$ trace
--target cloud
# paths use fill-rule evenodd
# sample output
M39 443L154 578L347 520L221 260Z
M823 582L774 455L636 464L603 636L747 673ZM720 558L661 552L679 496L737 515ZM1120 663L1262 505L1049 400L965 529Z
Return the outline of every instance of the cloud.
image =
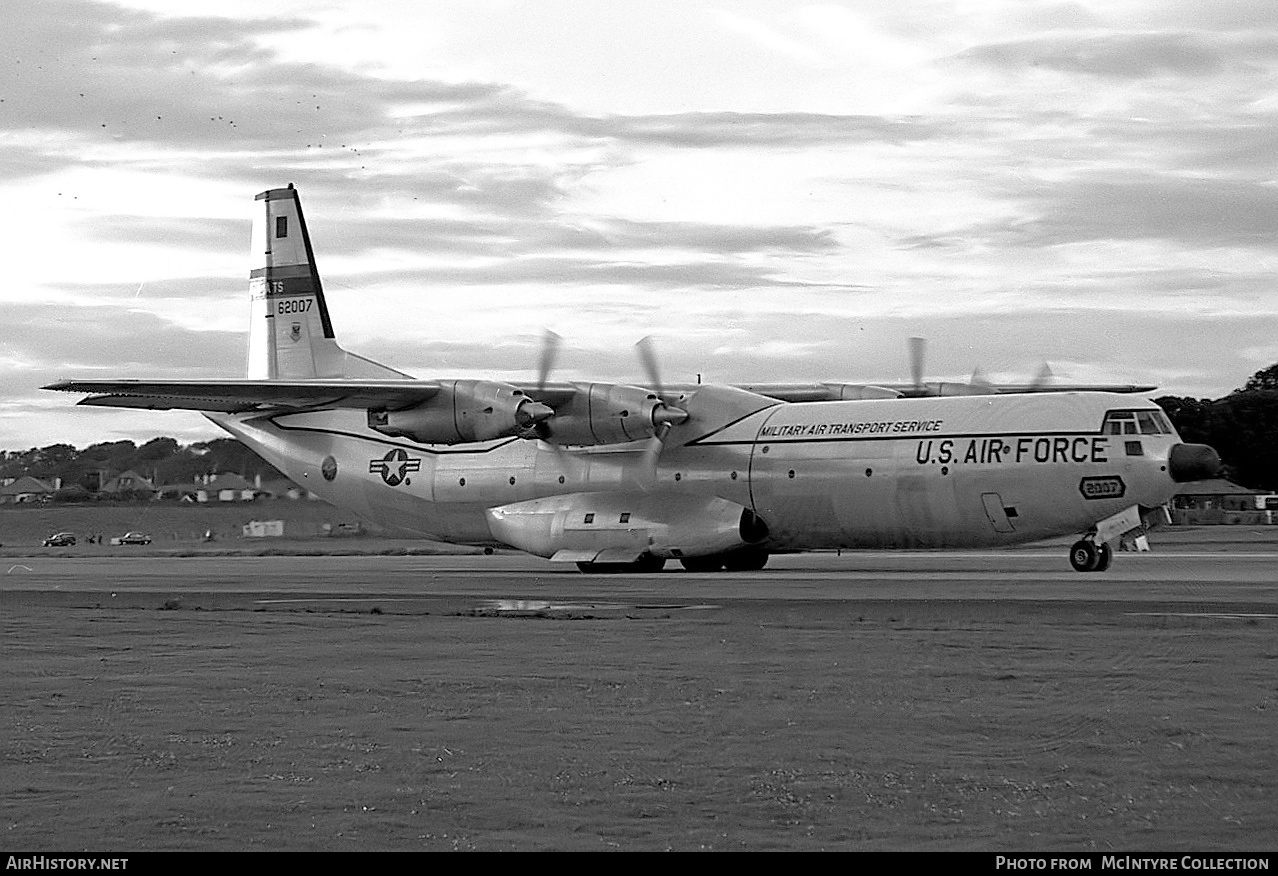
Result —
M1268 182L1166 174L1108 172L1084 174L1049 185L1040 185L1008 193L1022 202L1028 218L958 233L964 237L974 233L991 241L1038 247L1101 240L1157 239L1197 247L1238 247L1273 249L1278 246L1274 230L1278 225L1278 187Z
M1246 36L1182 32L1110 33L1092 31L1081 33L1054 33L1028 39L977 46L959 53L955 58L1013 72L1038 69L1110 79L1130 80L1167 76L1202 78L1247 68L1257 61L1272 61L1278 54L1278 40L1266 35Z
M12 403L51 410L33 386L70 372L176 376L243 372L244 279L253 193L293 181L300 188L340 337L365 354L431 376L461 368L497 375L532 367L542 324L582 337L582 352L564 356L583 378L635 377L628 339L656 332L674 371L740 381L907 376L904 337L929 334L938 377L964 377L976 364L1024 377L1049 357L1088 379L1180 378L1204 395L1240 384L1272 344L1271 231L1278 216L1271 157L1278 144L1278 103L1267 86L1278 57L1274 26L1243 4L1156 4L1091 11L1072 3L1024 4L1003 20L951 7L877 8L856 20L836 9L752 8L750 14L792 43L762 53L705 9L689 12L677 51L668 54L669 5L654 20L636 6L623 20L592 11L571 31L520 12L535 35L495 33L481 14L381 22L357 8L236 18L215 8L162 15L86 0L18 4L0 31L0 163L9 244L27 257L12 266L1 315L13 328L0 350ZM424 23L433 51L379 60L367 47L393 42ZM605 68L611 40L626 40L626 76ZM1216 362L1192 343L1219 330ZM356 32L359 51L335 52L339 34ZM880 34L886 51L855 51ZM707 50L702 34L725 38Z

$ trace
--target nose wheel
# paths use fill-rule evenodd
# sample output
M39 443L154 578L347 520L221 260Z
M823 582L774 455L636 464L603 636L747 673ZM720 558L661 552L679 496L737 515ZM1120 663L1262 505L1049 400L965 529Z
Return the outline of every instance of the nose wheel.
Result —
M1090 539L1085 538L1075 543L1070 550L1070 562L1075 571L1082 572L1089 572L1104 571L1108 569L1113 559L1113 552L1107 543L1098 544Z

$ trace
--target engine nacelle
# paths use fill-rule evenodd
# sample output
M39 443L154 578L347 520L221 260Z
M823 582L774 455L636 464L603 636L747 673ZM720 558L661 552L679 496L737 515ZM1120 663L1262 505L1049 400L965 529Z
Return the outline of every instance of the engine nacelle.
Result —
M769 532L765 523L746 507L718 497L656 495L642 492L628 493L603 492L569 494L525 501L488 509L489 528L497 540L528 553L570 562L630 562L645 553L670 559L721 554L762 542Z
M669 410L659 396L653 391L630 385L598 383L574 384L578 391L570 403L559 408L544 427L549 440L568 445L588 445L622 443L649 438L656 430L663 412Z
M554 414L551 409L525 396L521 390L508 384L489 381L461 380L442 384L439 392L429 400L409 409L388 411L368 410L368 427L388 436L407 438L416 442L452 444L484 441L521 434Z

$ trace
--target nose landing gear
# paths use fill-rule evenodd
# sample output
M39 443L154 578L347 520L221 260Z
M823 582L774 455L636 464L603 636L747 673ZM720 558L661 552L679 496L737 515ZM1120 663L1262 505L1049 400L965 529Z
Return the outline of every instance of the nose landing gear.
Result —
M1089 538L1084 538L1075 543L1070 549L1070 562L1075 571L1082 572L1104 571L1108 569L1113 559L1113 552L1107 543L1098 544Z

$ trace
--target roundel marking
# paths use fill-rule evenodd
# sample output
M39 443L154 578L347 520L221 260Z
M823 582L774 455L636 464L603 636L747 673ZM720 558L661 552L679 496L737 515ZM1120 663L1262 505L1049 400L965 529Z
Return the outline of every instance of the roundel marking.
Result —
M393 487L410 483L407 477L407 473L419 471L421 467L421 458L410 458L407 452L399 447L389 451L380 459L370 460L369 472L379 474L387 485Z

